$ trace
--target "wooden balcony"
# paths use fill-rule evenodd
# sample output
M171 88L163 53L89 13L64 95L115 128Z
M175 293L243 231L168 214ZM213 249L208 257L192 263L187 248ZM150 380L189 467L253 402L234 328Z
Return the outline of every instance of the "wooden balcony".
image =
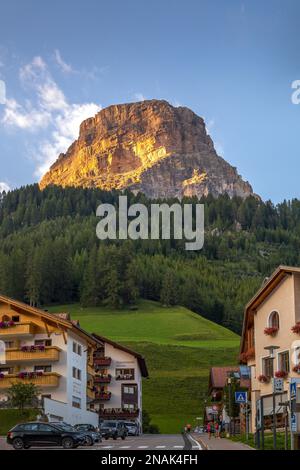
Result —
M99 401L109 401L111 398L111 392L96 392L95 397L96 400Z
M32 350L27 350L25 351L21 349L14 348L6 350L6 363L20 363L24 362L28 363L55 362L59 360L61 349L55 346L47 347L43 350L38 349Z
M87 373L92 376L94 376L96 372L94 368L91 364L88 364L87 367Z
M7 338L22 337L29 337L35 334L35 326L33 323L29 322L30 323L17 323L11 326L3 327L5 328L0 328L0 339L2 340L6 340Z
M99 367L103 366L107 367L111 365L111 358L109 357L94 357L94 365Z
M96 375L94 378L94 383L110 383L111 381L111 375L109 374L105 375Z
M53 388L59 385L60 374L54 372L45 373L40 376L21 378L16 374L8 374L1 378L0 379L0 390L10 388L11 385L17 383L32 383L38 387L49 387Z

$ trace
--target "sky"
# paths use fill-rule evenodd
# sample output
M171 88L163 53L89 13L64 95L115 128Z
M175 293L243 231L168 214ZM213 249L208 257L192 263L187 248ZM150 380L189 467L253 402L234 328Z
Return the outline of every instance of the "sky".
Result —
M275 203L300 196L299 174L300 170L300 105L292 102L292 83L300 79L300 2L296 0L213 0L113 0L109 2L101 0L0 0L0 189L15 188L38 181L56 159L78 135L80 122L103 108L113 104L149 99L164 99L176 106L187 106L205 119L208 131L213 138L217 152L238 169L243 178L251 183L255 192L265 200L270 199Z

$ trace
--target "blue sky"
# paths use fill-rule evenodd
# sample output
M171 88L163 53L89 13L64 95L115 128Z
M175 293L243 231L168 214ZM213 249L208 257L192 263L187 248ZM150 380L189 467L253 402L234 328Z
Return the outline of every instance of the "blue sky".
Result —
M275 202L300 196L299 174L300 166L300 107L291 102L292 82L300 78L300 2L296 0L217 0L153 1L119 0L112 1L92 0L11 1L0 2L0 79L6 83L6 100L0 107L0 183L15 187L37 181L60 151L64 151L77 134L80 121L111 104L154 98L165 99L176 105L188 106L205 119L218 151L228 162L237 167L239 172L264 199L271 199Z

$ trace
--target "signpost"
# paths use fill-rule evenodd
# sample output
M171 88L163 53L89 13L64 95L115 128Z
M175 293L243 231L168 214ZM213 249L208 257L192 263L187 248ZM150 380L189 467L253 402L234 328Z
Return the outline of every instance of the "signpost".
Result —
M249 434L248 415L248 396L247 391L236 391L235 394L235 402L240 404L241 405L245 405L245 411L246 429L246 440L248 441Z

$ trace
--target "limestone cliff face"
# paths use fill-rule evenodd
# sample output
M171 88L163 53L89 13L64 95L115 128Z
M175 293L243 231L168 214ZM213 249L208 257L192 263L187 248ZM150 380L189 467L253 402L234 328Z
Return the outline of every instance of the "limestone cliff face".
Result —
M189 109L185 107L173 107L167 101L151 100L131 104L113 105L99 112L95 117L87 119L81 124L79 138L73 143L65 154L61 154L39 184L42 189L51 184L67 186L95 187L107 190L129 188L133 191L141 191L151 198L166 197L201 196L210 193L214 195L228 193L230 197L235 195L246 197L253 193L250 184L242 180L235 169L216 153L212 140L207 134L204 121Z

